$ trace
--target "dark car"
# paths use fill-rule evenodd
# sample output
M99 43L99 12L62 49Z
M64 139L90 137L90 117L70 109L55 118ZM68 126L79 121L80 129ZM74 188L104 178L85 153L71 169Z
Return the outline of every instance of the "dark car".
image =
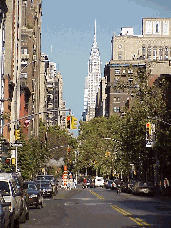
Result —
M140 195L140 194L145 195L154 195L154 188L152 183L148 182L143 182L139 181L141 182L135 182L133 188L133 194Z
M34 181L25 181L23 184L23 189L26 189L29 197L29 206L35 206L37 208L43 207L43 196L41 191L38 187Z
M5 202L5 200L0 196L1 199L0 204L0 227L3 228L8 228L10 225L10 213L9 208L11 205L11 203L9 202Z
M25 223L27 219L28 221L29 217L29 197L27 192L24 188L23 190L23 178L19 175L15 173L15 174L12 175L16 183L18 189L21 194L22 200L22 207L23 207L21 216L20 217L20 223Z
M39 187L42 192L43 196L46 196L53 197L53 188L50 182L48 181L36 181L37 186Z
M56 179L55 179L53 175L37 175L36 178L35 182L36 181L38 184L38 181L49 181L52 187L53 191L53 195L56 195L58 192L58 187L59 181Z

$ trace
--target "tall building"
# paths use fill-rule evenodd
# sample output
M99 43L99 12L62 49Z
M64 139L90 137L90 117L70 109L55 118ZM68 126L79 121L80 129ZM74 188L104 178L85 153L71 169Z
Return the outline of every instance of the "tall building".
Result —
M65 103L63 100L63 80L60 71L57 71L56 67L56 63L52 62L49 62L49 66L47 69L47 112L48 110L47 117L47 125L50 126L57 125L61 127L61 128L65 128L66 125L65 120ZM54 110L51 112L49 111Z
M24 130L27 136L33 135L38 136L39 132L39 115L36 114L39 113L40 105L40 74L41 52L41 27L42 5L41 0L30 0L28 1L22 1L22 15L20 15L22 24L21 29L21 61L20 84L20 89L21 87L20 96L20 100L22 109L20 109L20 118L28 115L32 117L26 119L22 119L24 120L19 122L24 126ZM27 124L29 120L29 126Z
M84 100L84 111L82 115L83 117L83 121L88 121L95 117L96 96L96 94L98 91L98 90L102 76L101 73L101 65L99 49L97 44L96 37L96 20L95 20L94 39L90 54L90 55L88 63L88 75L89 76L85 77L85 81Z

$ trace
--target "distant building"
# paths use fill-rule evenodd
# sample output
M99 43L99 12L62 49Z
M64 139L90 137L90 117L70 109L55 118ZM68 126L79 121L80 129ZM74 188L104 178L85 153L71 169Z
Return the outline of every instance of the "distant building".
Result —
M47 69L47 113L47 125L50 126L57 125L61 127L61 128L65 128L66 126L65 118L66 120L65 113L66 115L65 107L66 109L66 104L63 100L63 80L60 71L57 71L56 67L56 63L52 62L49 62L49 66ZM49 111L53 110L52 111L52 112Z
M84 121L88 121L95 117L95 116L96 97L102 76L101 75L101 66L100 55L96 39L96 21L95 19L95 24L94 39L90 55L88 63L88 75L85 79L84 99L84 111L82 115Z
M49 60L47 55L43 53L41 55L40 73L40 96L39 113L40 113L39 117L41 118L42 122L44 122L47 126L47 112L46 114L47 108L47 73L49 66Z

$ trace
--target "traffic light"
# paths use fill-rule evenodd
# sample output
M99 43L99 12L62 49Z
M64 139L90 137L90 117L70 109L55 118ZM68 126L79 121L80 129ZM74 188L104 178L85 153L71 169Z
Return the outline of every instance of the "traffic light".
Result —
M71 116L71 129L77 129L77 118L76 118L73 116Z
M15 130L15 140L19 140L20 138L20 130Z
M69 114L66 118L66 121L67 129L71 129L71 116Z
M151 135L151 123L147 122L149 123L146 123L146 139L149 139Z
M6 158L5 163L8 165L12 164L11 163L11 158Z
M15 158L11 158L11 163L12 165L16 165L16 159Z

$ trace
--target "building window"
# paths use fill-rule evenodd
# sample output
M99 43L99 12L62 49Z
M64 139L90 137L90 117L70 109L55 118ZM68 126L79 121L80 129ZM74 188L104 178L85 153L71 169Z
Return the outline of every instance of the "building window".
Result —
M21 54L28 54L28 49L26 48L21 48Z
M163 48L161 47L159 47L159 60L162 60L163 58Z
M121 53L118 53L118 58L121 59L122 59L122 57Z
M147 49L147 58L150 59L151 59L151 47L150 45Z
M114 107L114 112L117 113L115 112L120 112L120 107Z
M145 59L146 52L146 50L145 46L142 46L142 55Z
M27 79L27 73L21 73L21 74L20 78L22 79L23 78Z
M157 47L155 47L157 46L153 47L153 59L156 60L157 58Z
M115 69L115 75L116 75L120 74L120 69Z
M113 101L116 102L120 102L120 97L114 97Z
M165 60L168 60L168 47L166 45L165 50Z
M128 69L128 74L133 74L133 70L132 69Z
M116 84L119 80L119 77L116 76L114 79L114 81Z

